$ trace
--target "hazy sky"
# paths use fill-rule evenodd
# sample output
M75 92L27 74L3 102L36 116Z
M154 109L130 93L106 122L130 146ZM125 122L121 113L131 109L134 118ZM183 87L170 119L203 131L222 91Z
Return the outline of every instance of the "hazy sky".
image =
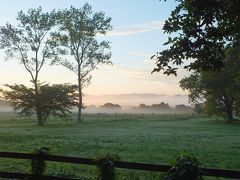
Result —
M113 31L108 33L104 38L111 41L113 66L101 66L93 74L92 84L83 91L87 94L96 95L134 93L147 93L166 94L170 95L177 94L187 94L179 88L178 81L187 73L182 69L177 78L173 76L168 77L159 73L150 74L154 66L154 61L149 58L156 52L165 48L161 45L167 40L167 35L164 35L161 29L163 24L175 6L174 1L170 1L166 2L157 0L93 0L89 1L71 0L8 0L1 2L0 13L0 26L5 25L6 21L16 25L16 14L21 10L25 11L30 8L42 7L44 11L49 11L55 9L69 8L71 5L75 7L80 7L86 2L93 6L93 11L102 11L112 18ZM29 84L30 76L22 66L15 60L4 61L4 54L1 50L0 55L0 83L20 83ZM66 83L64 82L76 83L77 77L71 72L60 66L51 66L46 65L40 73L40 80L52 83Z

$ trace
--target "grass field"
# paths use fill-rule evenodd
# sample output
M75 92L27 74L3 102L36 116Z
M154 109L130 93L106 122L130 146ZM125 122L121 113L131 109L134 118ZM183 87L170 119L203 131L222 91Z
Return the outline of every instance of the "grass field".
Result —
M162 164L169 164L173 163L178 155L184 152L197 157L204 167L222 168L231 169L240 169L240 123L230 124L203 117L196 117L189 115L154 115L112 114L84 114L84 120L81 124L74 121L51 120L45 127L38 127L33 120L19 119L12 114L8 113L1 113L0 128L0 151L26 152L30 153L35 149L41 147L50 147L51 154L58 155L84 157L94 158L109 153L114 154L118 154L123 161L142 162ZM65 164L48 163L48 173L56 170L61 171L64 169L70 173L79 174L94 179L96 176L96 170L94 167ZM22 160L12 160L2 159L0 162L0 170L30 172L30 163ZM141 176L141 179L154 179L154 174L145 173L146 177L143 172L130 171L126 172L120 171L122 175L120 179L137 179Z

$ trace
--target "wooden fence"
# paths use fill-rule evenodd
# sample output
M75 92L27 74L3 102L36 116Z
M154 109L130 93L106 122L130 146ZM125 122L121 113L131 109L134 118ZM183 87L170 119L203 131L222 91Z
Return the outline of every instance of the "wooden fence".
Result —
M26 159L30 160L35 159L37 159L47 161L61 162L78 164L91 165L97 165L97 162L98 163L96 159L84 158L74 157L70 157L51 155L41 155L41 156L34 154L21 153L9 152L0 152L0 158ZM140 163L128 162L120 161L116 161L115 164L115 168L131 169L138 170L152 171L159 172L166 172L172 168L172 166L166 165L160 165L152 164ZM209 168L201 168L201 175L204 176L220 177L227 178L236 179L240 179L240 171L234 170L217 169ZM10 178L23 179L27 177L31 177L33 179L52 179L61 180L66 179L70 180L71 178L56 177L50 176L38 176L30 174L19 173L5 172L0 172L0 177L5 178Z

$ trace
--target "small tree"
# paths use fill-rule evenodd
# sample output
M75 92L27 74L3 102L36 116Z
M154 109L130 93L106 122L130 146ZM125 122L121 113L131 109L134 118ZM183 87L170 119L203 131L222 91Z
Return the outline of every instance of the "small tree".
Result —
M121 109L121 106L118 104L108 103L103 104L105 105L100 106L101 108L112 109Z
M81 121L81 112L83 104L83 88L89 84L91 79L91 72L96 69L99 64L111 64L110 58L112 54L108 50L110 49L109 42L105 41L98 42L96 38L96 34L105 34L107 30L111 30L111 26L110 24L111 18L104 16L106 15L102 12L93 13L90 4L86 4L81 8L77 9L73 7L64 10L57 13L59 29L59 31L52 34L52 40L53 38L58 46L58 53L62 55L68 55L66 59L62 58L55 62L56 64L60 64L76 74L78 81L78 90L79 94L78 99L78 121ZM72 60L69 55L73 57Z
M18 85L17 84L13 85L4 85L11 90L6 90L2 91L4 98L13 108L13 110L22 116L29 116L33 115L36 111L36 97L41 109L42 121L40 125L44 125L50 115L63 119L67 117L71 112L73 108L77 106L76 99L76 94L77 86L73 85L63 84L56 84L51 86L47 84L43 85L38 85L39 89L38 90L38 95L36 96L34 88L28 88L22 84Z
M38 122L39 126L43 124L43 113L41 107L39 96L39 75L40 71L48 59L52 59L56 57L53 48L53 44L51 43L51 39L49 39L49 35L51 28L55 25L54 12L46 13L42 12L41 6L40 8L34 9L29 9L26 14L21 11L18 14L17 19L19 23L16 27L8 23L4 26L0 27L0 48L5 50L8 59L14 57L19 60L31 77L31 81L35 87L33 92L35 97L30 100L33 100L35 105L34 109L37 115ZM27 88L19 84L18 88L23 88ZM30 91L30 89L25 89L25 92ZM29 94L31 97L33 94Z
M166 180L203 180L203 176L202 178L201 173L200 165L201 165L197 159L197 158L186 155L180 155L177 159L174 166L168 171L163 179Z
M139 104L138 108L143 109L149 109L150 107L150 106L142 103L140 104Z
M170 109L170 107L168 103L161 102L160 104L153 104L152 103L151 108L157 110L161 110L162 108L162 110L166 109L164 110L169 109Z

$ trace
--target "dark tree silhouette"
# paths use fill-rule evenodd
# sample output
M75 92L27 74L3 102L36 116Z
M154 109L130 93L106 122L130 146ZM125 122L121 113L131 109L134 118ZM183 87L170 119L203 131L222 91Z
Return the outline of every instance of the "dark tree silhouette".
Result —
M149 105L143 104L141 103L139 106L140 109L149 109L151 107Z
M38 93L37 98L36 96L34 88L28 88L25 86L20 84L20 85L14 84L16 85L5 85L11 90L6 90L2 91L5 100L12 106L14 111L16 111L19 115L24 116L30 116L34 114L36 110L36 98L38 99L39 106L40 104L42 120L40 125L44 125L50 115L63 119L67 117L70 112L71 114L72 109L77 106L76 99L77 98L76 94L77 86L73 85L63 84L56 84L51 86L47 84L43 85L38 85Z
M62 59L57 59L59 60L54 63L62 65L68 69L76 74L78 81L78 90L79 94L78 109L78 122L82 121L81 120L81 115L83 103L83 88L89 84L92 77L91 72L97 68L99 64L111 64L110 58L111 54L109 51L110 47L108 41L103 41L99 42L96 38L96 34L105 34L107 30L111 30L111 26L110 24L111 18L104 16L106 15L102 12L93 13L90 5L86 3L82 8L77 9L73 7L64 10L57 13L59 29L57 32L52 34L52 40L53 38L58 46L58 53L62 55ZM69 58L70 54L74 59ZM64 57L65 55L69 55L65 58Z
M163 28L164 32L170 34L168 40L165 44L168 48L156 54L151 58L156 58L156 68L153 69L153 72L165 71L163 73L169 75L172 74L176 74L179 65L181 65L185 62L185 68L191 70L196 70L197 72L209 70L215 70L220 69L223 65L224 53L227 48L232 47L240 46L240 1L232 0L175 0L178 4L175 9L171 13L170 17L166 20ZM186 62L190 59L190 63Z
M121 109L121 106L118 104L108 103L103 104L105 105L100 106L101 108L112 109Z
M152 109L156 109L156 110L160 109L164 110L165 109L170 109L170 107L168 103L161 102L160 104L152 104L151 107Z

